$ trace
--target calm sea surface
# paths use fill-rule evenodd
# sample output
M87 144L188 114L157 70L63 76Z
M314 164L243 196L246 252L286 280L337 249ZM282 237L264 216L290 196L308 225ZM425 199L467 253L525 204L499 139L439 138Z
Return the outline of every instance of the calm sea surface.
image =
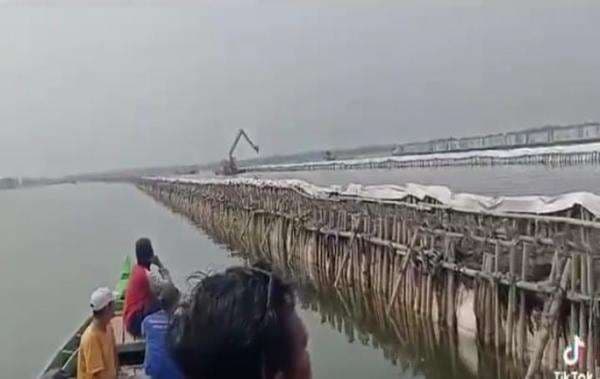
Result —
M88 312L87 302L90 291L100 285L112 286L116 282L120 263L127 254L133 255L133 243L139 236L148 236L153 240L157 252L173 273L176 281L185 289L185 278L196 270L211 268L219 269L240 262L188 221L162 207L130 185L70 185L0 192L0 301L3 317L0 327L0 371L5 378L30 378L35 376L62 342L79 324ZM308 326L311 337L310 346L315 378L444 378L495 377L493 370L486 366L487 357L472 344L464 343L457 352L443 346L426 348L396 340L386 331L350 309L345 299L332 301L332 295L324 295L309 286L300 286L302 316ZM314 172L270 175L280 177L299 177L321 184L344 184L349 182L376 183L399 183L410 182L447 185L456 190L494 195L505 194L549 194L582 190L595 192L600 185L600 169L596 167L582 167L563 169L550 169L539 167L496 167L492 168L451 168L423 170ZM428 337L412 336L417 341Z

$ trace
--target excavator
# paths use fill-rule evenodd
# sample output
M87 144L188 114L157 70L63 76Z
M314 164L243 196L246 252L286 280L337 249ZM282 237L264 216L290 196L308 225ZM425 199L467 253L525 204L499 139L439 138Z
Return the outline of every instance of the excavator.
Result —
M324 159L327 161L333 161L337 159L335 154L330 150L326 150L324 154Z
M244 169L239 169L234 158L233 154L239 142L241 137L243 136L250 146L255 150L258 155L259 151L259 147L252 142L243 129L239 129L235 139L229 151L229 160L222 160L218 169L214 172L219 175L229 176L239 174L244 172Z

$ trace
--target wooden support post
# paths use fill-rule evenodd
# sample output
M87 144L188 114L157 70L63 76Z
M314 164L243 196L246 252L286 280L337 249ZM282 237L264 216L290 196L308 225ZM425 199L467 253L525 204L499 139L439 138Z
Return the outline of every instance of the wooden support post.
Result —
M520 290L520 305L517 332L518 332L517 339L517 358L523 361L525 360L525 348L527 343L526 339L527 335L526 326L526 294L524 290ZM521 280L526 281L529 259L529 253L531 246L529 243L524 242L522 250Z
M451 334L455 329L456 325L455 292L455 274L452 270L447 273L448 277L447 298L447 309L446 320L447 324L451 327ZM444 238L444 245L445 255L449 263L455 263L455 254L454 247L453 243L450 238L446 235Z
M569 257L562 272L558 286L554 294L547 300L547 304L544 308L548 310L543 316L541 328L537 335L537 339L525 379L532 379L538 371L543 354L545 348L549 338L551 328L555 322L565 294L571 262Z
M589 372L595 372L596 367L595 354L596 330L594 320L595 315L593 314L594 306L594 301L590 301L588 305L588 336L586 353L587 351L587 367ZM588 294L593 298L595 297L594 276L594 258L590 251L588 254L587 271L588 269Z
M510 285L509 292L507 314L506 318L507 318L505 333L506 336L505 341L505 345L506 355L510 355L513 351L512 349L513 333L514 318L516 290L514 284ZM516 246L511 246L509 252L509 276L511 281L516 280L515 275L515 253Z
M400 271L397 275L396 283L395 283L393 292L388 304L387 309L388 314L395 300L401 283L405 276L406 271L409 262L413 253L418 236L418 232L416 228L413 233L407 254L406 254Z
M499 351L501 343L501 329L500 306L499 289L496 281L493 282L494 302L494 339L496 351ZM495 248L494 271L496 275L499 273L499 264L501 249L500 243L496 240Z
M336 275L334 283L334 287L337 287L342 274L344 268L346 264L352 253L352 248L356 237L356 233L354 233L346 249L343 259L339 268Z
M587 330L588 324L587 320L586 303L579 303L579 331L578 335L583 341L587 341ZM580 254L580 276L579 274L580 281L580 291L582 295L587 295L587 275L588 271L587 266L587 254ZM583 372L586 368L586 359L580 359L578 363L579 363L579 370Z
M479 301L480 303L478 311L478 317L480 320L481 330L479 331L480 335L480 339L484 345L488 345L491 332L490 327L490 317L488 308L489 296L489 282L482 278L478 279L478 286L480 294ZM488 265L489 257L485 250L484 244L482 242L482 257L481 272L488 274Z
M487 294L486 299L486 309L485 316L486 320L487 338L487 343L491 345L494 338L494 329L495 325L494 312L494 300L495 298L494 283L493 279L489 279L485 285ZM494 262L494 255L488 254L486 269L487 273L490 274L493 272Z

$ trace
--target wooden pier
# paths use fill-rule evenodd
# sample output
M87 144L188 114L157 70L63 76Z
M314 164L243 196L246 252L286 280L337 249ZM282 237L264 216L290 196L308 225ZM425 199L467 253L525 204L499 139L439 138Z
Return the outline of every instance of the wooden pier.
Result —
M567 370L561 354L576 334L586 343L584 355L578 362L578 371L599 374L598 296L600 224L584 209L576 207L553 215L504 214L460 211L425 200L391 201L372 201L354 197L335 196L320 198L293 189L266 185L219 183L187 183L149 179L138 182L139 188L170 208L187 216L214 238L227 244L233 249L267 259L276 265L302 271L309 280L319 285L347 290L378 302L377 316L383 323L397 320L408 311L414 316L428 320L451 336L461 333L472 333L480 344L494 350L497 355L508 358L525 370L527 378L538 377L552 370Z

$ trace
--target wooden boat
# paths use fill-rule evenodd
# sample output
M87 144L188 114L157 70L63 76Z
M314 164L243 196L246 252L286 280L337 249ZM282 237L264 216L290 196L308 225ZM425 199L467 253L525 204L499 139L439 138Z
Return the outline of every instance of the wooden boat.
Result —
M124 295L128 280L131 273L131 263L128 256L123 263L119 280L115 288L117 296L115 315L111 322L116 339L120 365L122 375L126 378L136 377L136 375L143 373L143 364L145 349L145 344L143 340L132 337L125 329L122 322L122 311L124 303ZM83 333L92 321L91 315L83 323L67 340L52 358L40 375L40 378L48 379L77 378L77 358L80 339Z

